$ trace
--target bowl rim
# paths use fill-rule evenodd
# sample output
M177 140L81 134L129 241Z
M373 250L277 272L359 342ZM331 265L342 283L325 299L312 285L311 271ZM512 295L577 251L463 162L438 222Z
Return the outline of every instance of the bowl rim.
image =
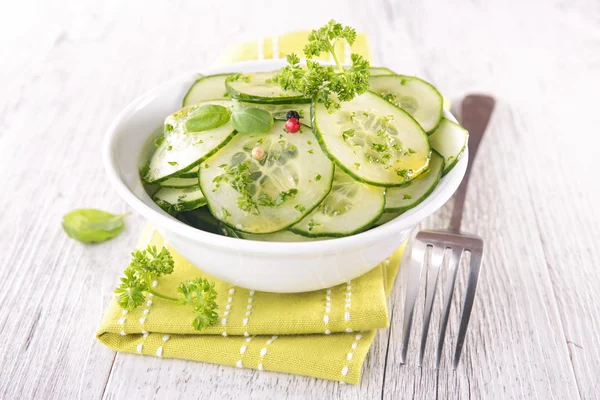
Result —
M468 148L466 148L462 157L449 173L443 177L434 190L423 202L394 219L382 225L354 235L320 241L298 242L272 242L245 240L218 235L189 226L165 213L154 210L135 195L121 177L117 167L115 151L118 130L134 112L144 107L159 93L187 77L191 80L193 76L230 72L243 71L248 68L255 69L263 64L267 68L275 69L284 64L284 60L253 60L206 68L202 70L181 74L162 83L139 96L129 103L117 116L108 127L102 149L102 157L106 173L111 183L117 192L132 208L159 228L172 231L193 241L198 241L216 248L221 248L255 254L290 254L299 255L318 252L323 253L332 253L348 248L383 239L402 230L411 229L424 219L435 212L450 199L462 181L468 164ZM444 110L444 116L454 121L457 121L449 111Z

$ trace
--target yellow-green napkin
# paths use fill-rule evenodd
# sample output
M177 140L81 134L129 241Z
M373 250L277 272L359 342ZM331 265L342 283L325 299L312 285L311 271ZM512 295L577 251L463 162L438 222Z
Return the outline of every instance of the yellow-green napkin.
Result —
M155 282L162 292L173 293L181 281L201 276L215 281L219 319L217 324L201 331L194 330L191 325L193 317L191 309L160 298L149 296L144 306L128 313L120 309L113 297L97 332L98 340L114 350L153 356L186 359L254 369L284 372L352 383L358 383L363 362L378 329L389 326L387 299L397 273L403 249L399 249L384 262L364 275L344 284L312 292L297 294L278 294L258 292L229 285L202 272L201 265L193 266L167 245L175 261L175 272ZM218 62L224 63L256 59L279 58L292 52L301 54L309 32L296 32L289 34L236 45L223 53ZM351 49L342 45L336 47L336 55L342 60L348 60L351 51L369 57L368 43L365 35L359 35ZM153 228L147 227L139 243L140 249L152 244L159 248L165 245L162 236Z
M204 273L189 263L171 247L167 245L175 261L175 273L159 279L155 285L164 293L173 293L181 281L201 276L215 281L219 319L217 324L201 331L194 330L190 323L194 317L190 308L150 295L145 305L131 312L122 311L113 297L97 333L97 339L114 350L155 356L187 359L241 367L292 373L352 383L358 382L363 361L374 338L376 328L388 327L387 298L396 276L403 248L397 251L381 264L361 277L337 286L317 291L297 294L277 294L254 291L230 285ZM160 248L165 245L162 236L155 230L148 226L138 246L144 248L150 244Z

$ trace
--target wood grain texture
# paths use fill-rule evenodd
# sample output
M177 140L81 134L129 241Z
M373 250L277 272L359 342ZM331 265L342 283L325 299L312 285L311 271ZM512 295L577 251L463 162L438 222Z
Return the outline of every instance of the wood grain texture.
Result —
M0 4L0 210L0 252L5 256L0 268L0 399L132 398L347 398L351 399L440 398L596 398L600 392L600 206L600 186L594 153L598 143L600 76L600 4L596 0L529 2L511 0L442 2L438 1L306 1L298 3L269 1L176 2L107 0L97 4L68 0L50 2L27 0ZM62 215L74 208L87 206L120 212L128 210L105 179L99 151L105 129L117 113L136 96L174 75L210 64L224 46L275 32L318 26L333 17L369 33L377 62L407 74L415 73L435 83L444 94L456 100L473 90L493 93L500 101L479 153L467 199L463 229L486 238L486 258L462 362L455 372L449 367L465 280L463 268L455 294L442 367L438 373L432 367L439 312L433 318L424 368L415 366L417 338L414 334L407 366L399 362L404 281L400 278L390 301L393 315L390 329L380 331L364 367L361 385L353 386L303 377L115 353L94 341L94 332L144 222L139 216L128 217L126 230L118 239L90 247L68 240L59 226ZM444 228L449 220L450 203L422 224L428 228Z

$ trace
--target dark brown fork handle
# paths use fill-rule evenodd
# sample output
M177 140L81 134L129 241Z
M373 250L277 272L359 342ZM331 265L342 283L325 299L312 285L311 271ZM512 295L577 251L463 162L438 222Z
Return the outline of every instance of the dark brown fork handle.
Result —
M449 228L451 232L460 233L462 216L471 169L474 163L478 148L485 132L492 113L495 106L495 99L491 96L476 94L465 96L462 103L461 112L461 124L469 133L468 145L469 159L465 175L458 189L455 194L455 201Z

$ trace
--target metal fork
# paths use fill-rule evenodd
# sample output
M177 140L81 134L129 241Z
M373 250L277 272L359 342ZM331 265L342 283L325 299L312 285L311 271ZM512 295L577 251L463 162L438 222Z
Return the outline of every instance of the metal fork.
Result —
M456 279L463 255L466 251L471 253L468 277L456 347L453 360L453 367L456 368L459 362L474 301L479 274L481 269L484 243L480 237L460 233L462 216L470 172L480 143L495 105L494 98L484 95L468 95L462 102L462 124L469 132L468 146L470 159L463 179L455 195L455 201L450 224L448 231L420 231L413 240L411 253L407 268L408 272L402 338L401 362L405 364L413 319L414 310L422 273L426 275L424 315L418 365L422 366L439 273L446 260L448 268L448 278L444 284L443 312L437 344L435 368L439 368L440 362ZM429 268L425 266L425 254L430 247ZM445 253L449 253L449 261L445 258Z

